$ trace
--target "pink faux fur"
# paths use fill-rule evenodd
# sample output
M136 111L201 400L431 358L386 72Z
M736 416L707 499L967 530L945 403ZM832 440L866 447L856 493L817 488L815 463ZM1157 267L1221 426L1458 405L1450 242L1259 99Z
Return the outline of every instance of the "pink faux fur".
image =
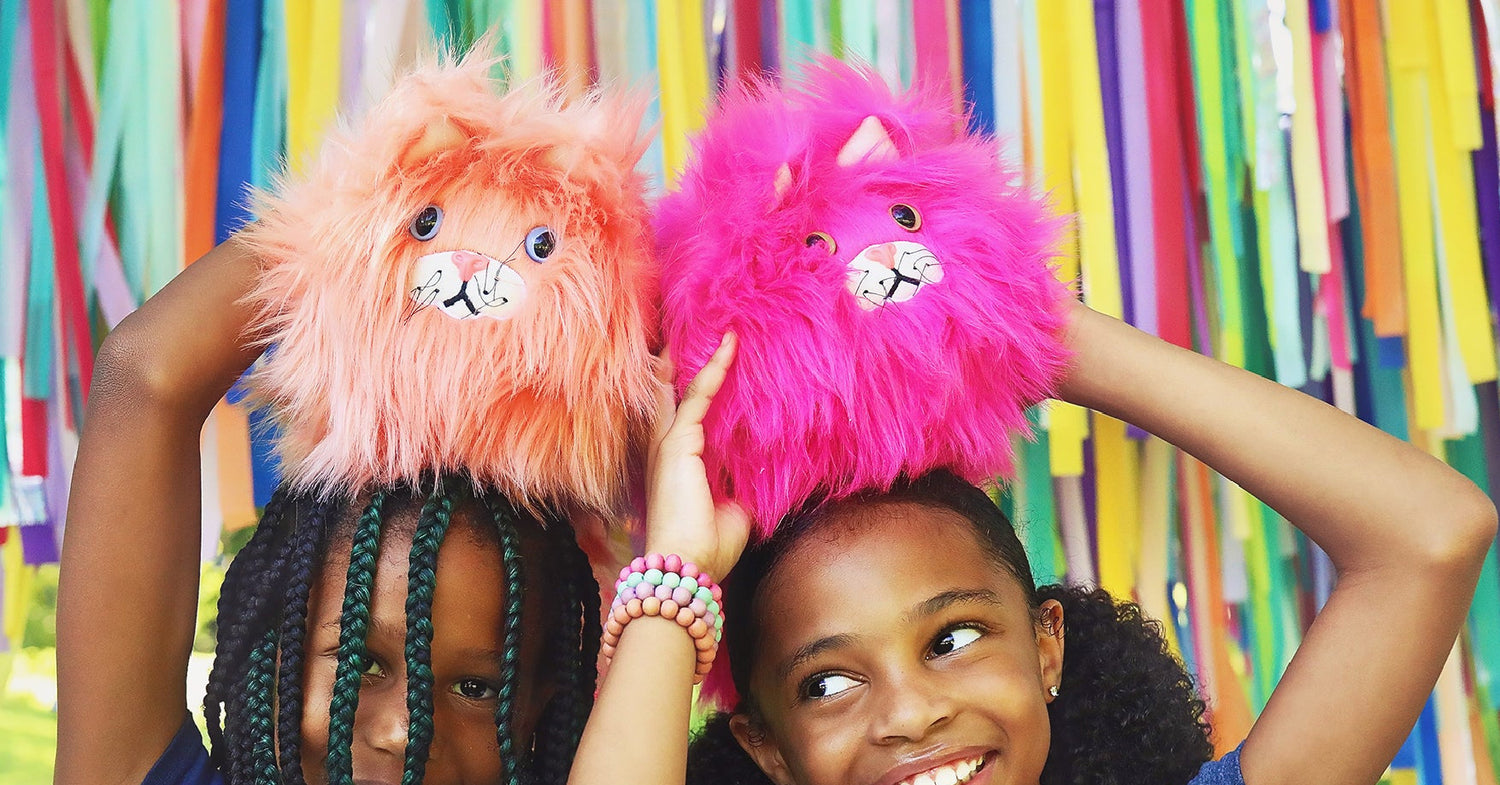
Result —
M418 480L437 471L461 470L525 503L579 503L599 511L621 507L632 457L648 435L654 411L653 341L657 296L642 178L633 170L646 145L639 130L645 104L643 97L602 92L570 100L551 82L525 83L503 94L489 74L495 61L471 55L460 62L426 67L404 78L358 127L336 131L304 174L283 181L273 194L258 194L258 220L240 235L266 263L253 299L268 354L250 380L258 400L271 407L283 430L278 448L288 480L296 487L332 491ZM442 306L462 278L474 303L482 286L510 295L488 301L499 318L482 315L461 300ZM552 229L556 249L540 263L526 254L528 234L538 226ZM435 237L424 242L413 235L413 221L431 204L443 210ZM424 256L445 269L417 268ZM422 288L440 279L449 289Z
M700 135L677 192L665 197L658 210L657 239L664 294L664 337L678 363L679 391L695 376L727 330L739 335L739 355L706 420L708 469L716 493L747 505L762 536L815 493L839 497L861 490L887 488L897 476L946 467L975 482L1012 471L1012 434L1028 431L1023 408L1048 396L1068 359L1060 337L1068 291L1050 268L1063 223L1001 163L994 139L968 134L945 89L894 93L869 69L824 59L808 67L802 82L783 89L764 84L727 92ZM899 224L891 212L897 204L912 207L921 222L914 232Z

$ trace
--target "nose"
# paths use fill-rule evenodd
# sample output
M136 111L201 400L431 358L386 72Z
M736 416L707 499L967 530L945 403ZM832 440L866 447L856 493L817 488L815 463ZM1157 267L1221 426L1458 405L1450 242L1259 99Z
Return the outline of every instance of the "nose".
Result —
M385 688L385 684L374 688L362 689L355 719L354 732L357 743L384 754L394 755L398 760L403 760L407 743L409 720L404 689Z
M868 258L884 267L888 269L893 269L896 265L896 247L894 243L889 242L870 247L867 252Z
M953 702L938 685L928 683L919 676L875 687L875 711L870 728L871 741L880 744L921 741L929 733L943 726L952 718Z
M480 254L465 250L453 251L452 260L462 280L468 281L477 273L487 268L489 259Z

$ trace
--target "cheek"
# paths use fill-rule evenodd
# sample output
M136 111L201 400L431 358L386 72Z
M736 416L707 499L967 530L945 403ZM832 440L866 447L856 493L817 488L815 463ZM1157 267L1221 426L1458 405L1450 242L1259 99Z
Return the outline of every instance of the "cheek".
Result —
M953 690L964 690L970 708L983 714L1002 729L1010 762L1023 781L1033 781L1040 776L1050 745L1050 719L1044 695L1036 647L1028 641L1018 641L967 672L955 675Z
M329 711L332 685L336 666L331 658L313 656L304 661L300 754L304 773L310 783L322 782L325 778L324 762L327 754Z
M433 742L429 751L428 782L494 783L501 781L502 769L494 716L477 707L445 705L440 696L435 709Z
M778 745L795 782L805 785L840 785L846 782L863 745L863 735L859 730L861 723L849 717L840 717L835 720L821 718L789 723L787 730L776 738L789 740Z

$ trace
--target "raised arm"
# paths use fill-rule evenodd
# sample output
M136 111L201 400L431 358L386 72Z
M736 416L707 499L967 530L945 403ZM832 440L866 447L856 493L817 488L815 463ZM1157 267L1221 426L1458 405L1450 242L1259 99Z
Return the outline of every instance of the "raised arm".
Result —
M1079 305L1071 326L1077 365L1063 386L1061 397L1138 425L1189 452L1274 508L1325 550L1339 571L1339 583L1309 632L1245 744L1241 759L1247 785L1317 782L1330 785L1376 783L1409 732L1435 682L1469 608L1484 554L1496 533L1496 511L1489 498L1464 477L1427 454L1317 400L1257 376L1167 344Z
M180 726L186 713L186 673L194 633L200 561L200 431L210 411L257 353L241 340L250 312L240 301L255 279L257 262L233 239L199 259L115 329L100 348L72 483L58 597L59 725L55 780L57 785L139 783Z
M569 785L612 785L624 781L662 785L681 785L685 780L695 657L693 641L676 622L658 617L637 618L625 628L587 724L569 778ZM744 512L733 504L714 509L702 458L705 440L701 423L731 364L736 343L730 334L691 384L679 405L673 408L670 381L673 375L670 361L664 358L658 371L663 383L649 471L647 527L647 552L678 555L698 565L716 579L725 576L747 543L750 521Z

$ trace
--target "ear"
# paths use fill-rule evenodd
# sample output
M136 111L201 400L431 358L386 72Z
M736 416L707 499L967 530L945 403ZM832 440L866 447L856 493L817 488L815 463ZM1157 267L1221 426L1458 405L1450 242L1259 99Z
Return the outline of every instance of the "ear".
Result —
M566 173L570 172L588 159L590 152L581 145L570 143L563 143L546 148L541 154L541 158L546 165Z
M1067 687L1061 683L1065 641L1064 609L1057 600L1046 600L1040 607L1038 613L1037 637L1041 684L1045 702L1050 704L1054 699L1048 691L1050 687L1057 686L1061 690Z
M847 167L864 161L879 162L896 160L900 156L888 132L878 117L872 115L865 118L839 152L837 158L838 166Z
M787 163L782 163L774 175L774 196L771 209L780 206L793 182L793 176Z
M404 169L415 167L429 160L440 153L459 148L468 142L469 134L446 116L429 123L418 138L414 140L400 158L400 167Z
M735 713L730 720L730 728L738 743L762 771L769 778L777 785L795 785L789 770L775 741L752 721L750 717L742 713Z

